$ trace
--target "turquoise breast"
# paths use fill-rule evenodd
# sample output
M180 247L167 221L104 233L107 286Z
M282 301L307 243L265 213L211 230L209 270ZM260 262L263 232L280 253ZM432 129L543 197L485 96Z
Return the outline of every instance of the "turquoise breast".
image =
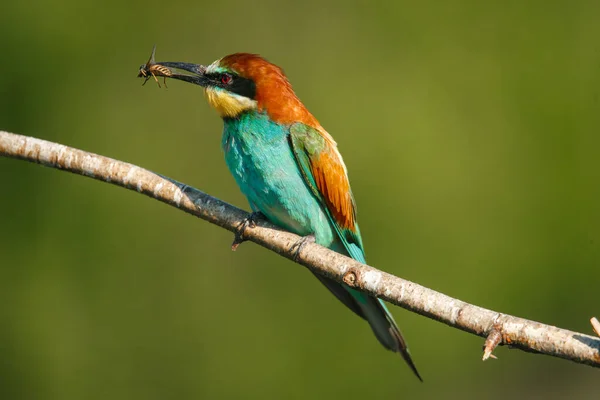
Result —
M248 200L253 210L261 212L273 223L302 236L314 233L317 243L328 247L333 242L334 232L329 220L321 205L304 181L288 141L288 127L273 122L263 113L251 112L234 119L225 119L222 143L226 162L239 187Z

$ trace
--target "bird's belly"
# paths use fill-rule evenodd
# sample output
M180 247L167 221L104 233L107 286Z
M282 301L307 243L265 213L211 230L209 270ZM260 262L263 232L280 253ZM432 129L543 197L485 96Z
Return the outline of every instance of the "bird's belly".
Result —
M317 243L328 247L332 242L334 237L334 232L329 220L322 207L305 182L299 170L294 157L285 138L279 143L269 143L269 145L256 145L249 148L238 143L232 137L226 149L226 162L241 190L248 199L253 209L261 212L273 223L297 234L304 236L314 233Z

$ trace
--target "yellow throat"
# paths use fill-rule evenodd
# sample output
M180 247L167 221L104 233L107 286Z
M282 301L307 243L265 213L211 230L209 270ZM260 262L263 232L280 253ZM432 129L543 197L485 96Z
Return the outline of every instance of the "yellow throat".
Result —
M249 98L228 92L222 89L209 88L205 88L205 94L210 105L217 110L221 117L226 117L233 118L245 111L255 109L257 108L257 102Z

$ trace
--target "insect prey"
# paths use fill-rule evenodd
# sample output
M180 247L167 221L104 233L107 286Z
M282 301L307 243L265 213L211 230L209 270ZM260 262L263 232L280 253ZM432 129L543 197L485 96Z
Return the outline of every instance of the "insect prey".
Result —
M139 70L138 77L144 77L145 79L142 85L145 85L148 80L153 77L160 89L161 86L157 76L162 76L165 87L167 87L166 81L166 77L172 76L172 73L170 69L155 62L155 55L156 45L154 45L151 55L149 59L146 64L141 65Z

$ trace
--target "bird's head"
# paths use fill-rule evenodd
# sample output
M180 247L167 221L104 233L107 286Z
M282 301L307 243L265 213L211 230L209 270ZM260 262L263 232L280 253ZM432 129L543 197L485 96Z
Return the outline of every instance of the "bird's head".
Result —
M266 112L275 122L290 123L301 121L313 126L319 126L318 122L306 109L295 94L290 83L281 68L267 61L259 55L246 53L235 53L222 58L207 66L178 62L160 62L159 64L167 67L185 71L190 74L173 73L170 77L203 86L209 103L224 118L237 118L243 113L251 111Z

